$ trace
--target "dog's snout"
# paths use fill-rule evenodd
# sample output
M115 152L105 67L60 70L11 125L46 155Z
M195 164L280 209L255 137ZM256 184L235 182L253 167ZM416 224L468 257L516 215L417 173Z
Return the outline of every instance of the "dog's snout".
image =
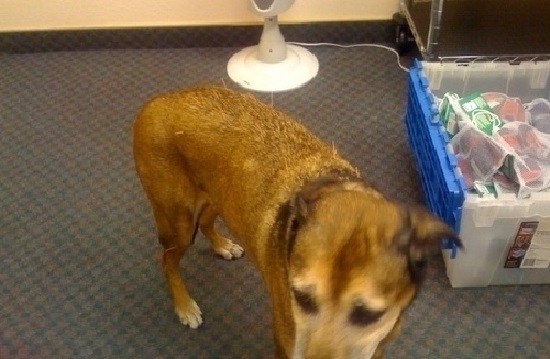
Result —
M305 356L304 354L304 359L345 359L336 353L327 344L319 343L316 345L309 345L306 349Z
M365 353L361 350L352 350L354 349L346 350L343 348L338 348L341 350L337 351L326 346L321 346L307 351L303 357L298 357L294 359L370 359L373 357L373 353Z

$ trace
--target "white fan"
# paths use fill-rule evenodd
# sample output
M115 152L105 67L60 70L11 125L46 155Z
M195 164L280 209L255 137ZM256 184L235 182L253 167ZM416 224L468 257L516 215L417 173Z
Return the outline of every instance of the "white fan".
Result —
M245 88L256 91L265 92L277 92L289 90L302 86L317 75L319 66L317 58L305 48L287 43L280 31L277 16L290 8L295 0L249 0L249 10L264 17L263 30L259 44L245 48L233 55L229 61L227 68L230 78Z

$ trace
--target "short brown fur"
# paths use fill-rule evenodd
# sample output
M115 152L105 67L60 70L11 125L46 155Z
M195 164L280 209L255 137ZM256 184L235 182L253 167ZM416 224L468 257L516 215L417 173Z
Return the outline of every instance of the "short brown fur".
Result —
M241 257L243 249L214 230L214 220L220 216L262 274L271 302L277 358L334 358L349 359L374 355L381 359L385 335L394 328L400 313L412 300L418 284L411 273L411 264L424 260L430 246L442 237L455 237L448 227L422 210L410 209L390 202L360 179L356 168L338 155L333 147L324 143L288 116L246 94L215 87L198 87L158 96L145 105L134 123L134 155L137 172L152 206L160 241L165 250L163 258L164 271L177 314L184 324L195 328L202 323L202 313L189 294L179 272L179 261L193 240L197 227L209 238L215 251L227 259ZM349 323L350 311L358 305L360 314L369 310L381 310L380 319L361 328ZM317 306L315 313L306 314L295 299L300 286L312 288L311 298ZM370 318L359 318L361 324Z

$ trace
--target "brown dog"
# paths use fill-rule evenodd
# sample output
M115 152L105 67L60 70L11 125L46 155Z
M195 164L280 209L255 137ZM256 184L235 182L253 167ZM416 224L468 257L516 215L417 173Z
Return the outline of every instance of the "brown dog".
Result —
M202 323L202 313L187 291L179 272L179 260L193 241L197 227L208 237L215 251L227 259L241 257L243 249L215 231L214 220L219 215L250 256L262 275L271 299L277 358L381 358L384 343L397 331L398 318L414 297L426 255L445 237L458 239L447 226L424 211L392 203L363 182L354 168L337 154L332 146L326 145L289 117L248 95L221 88L201 87L155 97L143 108L134 125L134 152L136 168L153 209L160 242L164 247L164 271L173 299L175 312L183 324L196 328Z

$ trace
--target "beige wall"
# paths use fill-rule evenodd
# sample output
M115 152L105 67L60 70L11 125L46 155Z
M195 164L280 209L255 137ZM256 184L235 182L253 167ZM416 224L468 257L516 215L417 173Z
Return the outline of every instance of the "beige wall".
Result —
M63 29L110 28L152 26L220 25L231 24L246 24L259 22L259 17L249 12L247 6L250 0L0 0L0 32ZM279 17L281 22L339 21L353 20L370 20L389 19L398 9L399 0L296 0L292 8Z

